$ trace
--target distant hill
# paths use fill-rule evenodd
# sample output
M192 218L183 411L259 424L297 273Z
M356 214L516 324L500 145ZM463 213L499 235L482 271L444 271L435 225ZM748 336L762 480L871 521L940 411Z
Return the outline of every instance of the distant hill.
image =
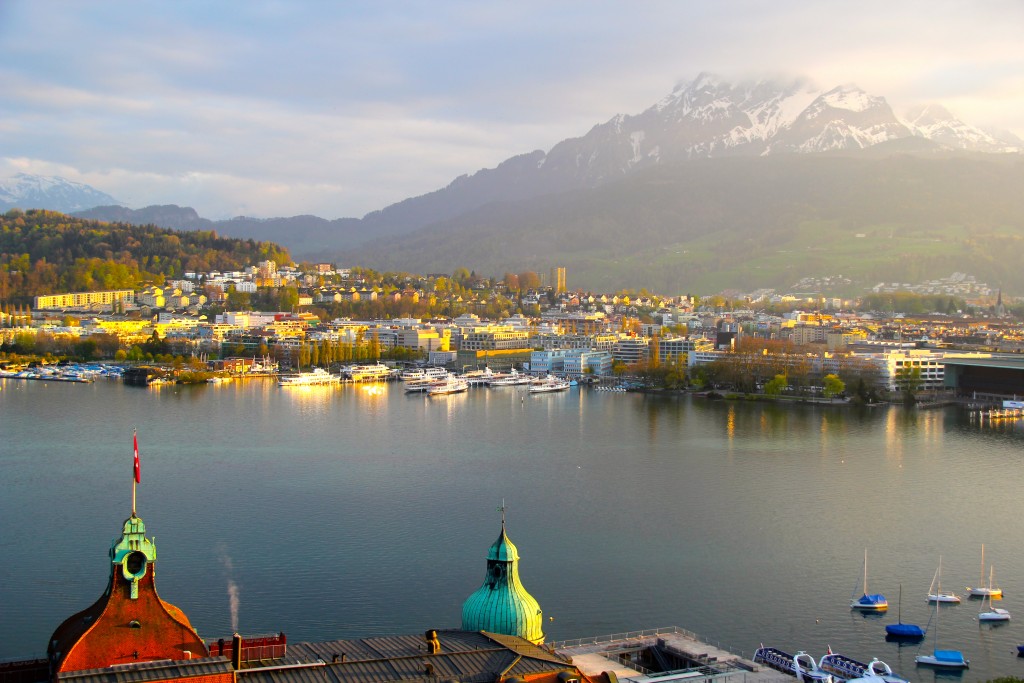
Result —
M35 295L80 291L136 288L144 282L163 278L181 278L185 271L238 270L268 259L283 263L290 260L289 253L274 243L221 237L210 231L179 232L150 225L141 226L118 223L101 223L46 210L10 211L0 215L0 301L19 301Z

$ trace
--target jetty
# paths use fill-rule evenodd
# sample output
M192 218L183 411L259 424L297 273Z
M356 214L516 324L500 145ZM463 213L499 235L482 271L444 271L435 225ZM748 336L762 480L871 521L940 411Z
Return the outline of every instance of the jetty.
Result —
M794 677L765 666L721 646L704 641L694 633L673 626L669 627L557 642L548 643L543 646L560 655L570 658L574 666L587 675L597 675L606 671L612 672L618 680L639 683L662 682L680 679L731 681L735 683L793 683Z

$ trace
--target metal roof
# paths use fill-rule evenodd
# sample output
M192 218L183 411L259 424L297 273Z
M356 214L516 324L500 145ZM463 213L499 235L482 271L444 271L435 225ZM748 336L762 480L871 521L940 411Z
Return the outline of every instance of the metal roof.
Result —
M441 650L436 654L430 654L424 636L391 636L350 640L289 644L288 660L296 663L289 665L282 661L276 666L246 668L238 672L238 678L247 683L391 683L418 681L476 683L490 683L502 676L523 676L574 669L568 660L520 638L480 632L443 630L437 632ZM332 661L336 654L340 661Z
M66 672L58 675L59 680L66 683L139 683L160 680L231 673L233 669L229 660L223 657L209 657L188 660L144 662L136 664L118 665L113 667Z
M1020 357L994 357L988 358L944 358L941 362L946 365L957 365L983 367L1016 370L1024 370L1024 358Z

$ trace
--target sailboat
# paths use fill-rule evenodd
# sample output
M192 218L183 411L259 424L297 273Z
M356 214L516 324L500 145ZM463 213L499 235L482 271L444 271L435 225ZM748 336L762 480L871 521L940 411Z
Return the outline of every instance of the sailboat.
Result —
M941 579L942 559L940 555L939 564L928 592L928 602L935 602L950 603L959 604L961 601L960 595L950 592L943 592L941 586Z
M987 596L989 608L988 611L982 611L978 616L979 622L1001 622L1010 620L1010 613L1005 609L992 607L992 600L993 594L989 593ZM991 590L992 584L994 567L990 567L989 587Z
M886 625L885 629L888 639L910 640L921 639L925 636L925 631L919 626L915 624L903 623L901 620L902 585L900 583L898 603L898 623Z
M866 611L883 611L888 609L888 603L886 597L881 594L869 594L867 587L867 551L865 548L864 555L863 578L863 595L859 598L852 598L850 605L851 609Z
M965 659L962 652L958 650L941 650L937 648L938 642L938 633L939 607L938 603L935 603L935 627L932 629L933 633L933 650L931 654L920 654L915 657L916 664L948 669L967 669L970 661Z
M979 582L979 587L967 587L966 589L972 597L984 597L989 596L999 598L1002 596L1002 590L991 585L986 587L984 584L984 544L981 545L981 566Z

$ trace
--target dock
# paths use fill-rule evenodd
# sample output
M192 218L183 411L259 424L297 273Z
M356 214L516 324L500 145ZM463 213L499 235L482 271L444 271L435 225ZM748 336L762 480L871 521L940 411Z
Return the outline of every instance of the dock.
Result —
M620 681L630 681L634 683L649 683L682 679L728 681L735 683L794 683L794 677L754 662L738 654L704 641L697 635L677 627L655 629L551 643L544 645L549 649L572 660L573 664L588 676L610 671Z

